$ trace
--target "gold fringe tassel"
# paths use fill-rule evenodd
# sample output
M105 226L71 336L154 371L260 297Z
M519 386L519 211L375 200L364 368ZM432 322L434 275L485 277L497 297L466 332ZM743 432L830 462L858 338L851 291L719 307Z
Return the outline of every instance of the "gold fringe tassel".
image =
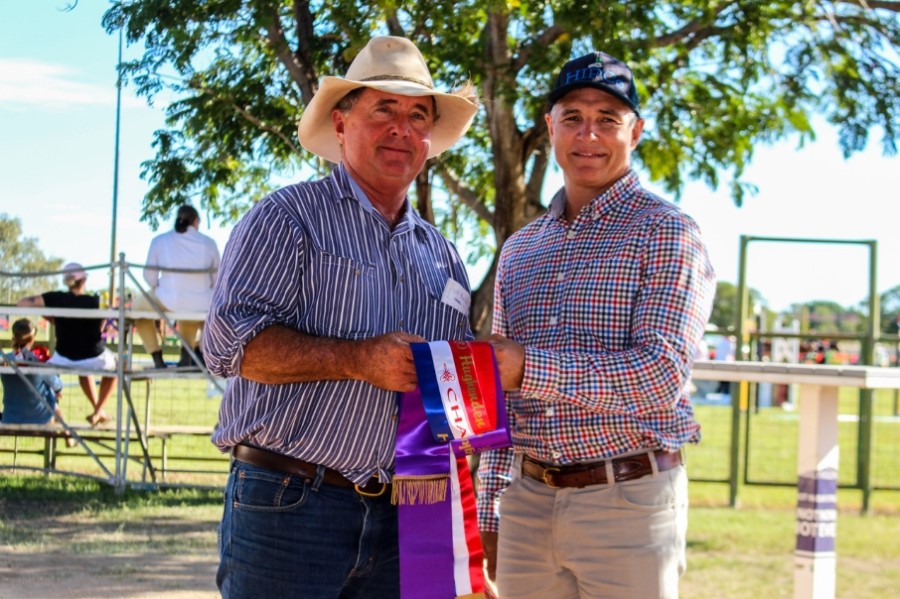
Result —
M426 475L394 477L392 483L392 489L391 502L395 505L435 504L444 500L448 490L449 475L442 475Z
M485 594L481 593L472 593L474 594L469 594L457 596L456 599L483 599Z

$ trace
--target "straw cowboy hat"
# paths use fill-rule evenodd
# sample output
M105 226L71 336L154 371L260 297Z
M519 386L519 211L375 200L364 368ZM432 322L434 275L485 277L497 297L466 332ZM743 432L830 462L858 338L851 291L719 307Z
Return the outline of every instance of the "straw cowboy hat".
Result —
M449 148L464 135L471 123L477 108L474 96L436 91L428 68L420 52L410 40L401 37L383 36L371 39L352 62L344 78L329 76L323 78L320 86L302 115L298 128L298 134L301 145L313 153L334 163L341 162L341 150L333 128L331 114L337 103L349 92L360 87L366 87L397 95L434 97L437 108L437 119L434 125L428 158L436 156Z

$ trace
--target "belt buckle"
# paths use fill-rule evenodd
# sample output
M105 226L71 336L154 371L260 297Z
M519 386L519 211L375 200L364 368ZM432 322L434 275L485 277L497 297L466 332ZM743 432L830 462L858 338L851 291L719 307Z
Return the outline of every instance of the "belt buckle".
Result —
M560 469L556 467L549 467L544 469L541 478L542 482L551 488L560 488L553 483L551 478L552 474L560 472Z
M381 487L379 491L374 493L363 490L359 485L354 483L354 490L361 496L374 498L379 497L385 493L389 483L381 482Z

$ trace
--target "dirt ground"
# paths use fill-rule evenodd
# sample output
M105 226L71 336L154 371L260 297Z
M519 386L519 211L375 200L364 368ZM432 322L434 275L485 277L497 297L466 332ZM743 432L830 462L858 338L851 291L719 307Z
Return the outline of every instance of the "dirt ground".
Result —
M218 597L215 584L217 557L215 550L215 522L182 520L166 522L158 520L139 525L83 523L68 515L28 521L29 529L39 531L26 543L0 544L0 599L79 599L112 598L146 599L164 597L168 599L205 599ZM175 548L181 543L190 548L188 552L178 552Z
M156 555L120 555L99 559L95 556L77 555L57 549L28 553L10 552L4 547L0 559L0 599L43 599L60 598L85 599L118 597L122 598L145 599L164 597L168 599L203 599L219 597L214 583L216 557Z

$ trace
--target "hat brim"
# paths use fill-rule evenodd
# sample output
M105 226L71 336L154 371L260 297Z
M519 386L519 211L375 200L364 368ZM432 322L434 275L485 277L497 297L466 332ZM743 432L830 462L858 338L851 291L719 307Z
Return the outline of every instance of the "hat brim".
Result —
M372 88L388 93L406 96L433 96L436 102L438 118L432 131L431 142L428 158L436 156L453 146L467 132L477 110L477 103L459 95L444 93L414 82L398 80L356 81L329 76L324 77L319 88L302 114L298 127L299 141L305 149L333 163L341 162L341 150L335 133L331 115L337 103L349 92L360 87Z

